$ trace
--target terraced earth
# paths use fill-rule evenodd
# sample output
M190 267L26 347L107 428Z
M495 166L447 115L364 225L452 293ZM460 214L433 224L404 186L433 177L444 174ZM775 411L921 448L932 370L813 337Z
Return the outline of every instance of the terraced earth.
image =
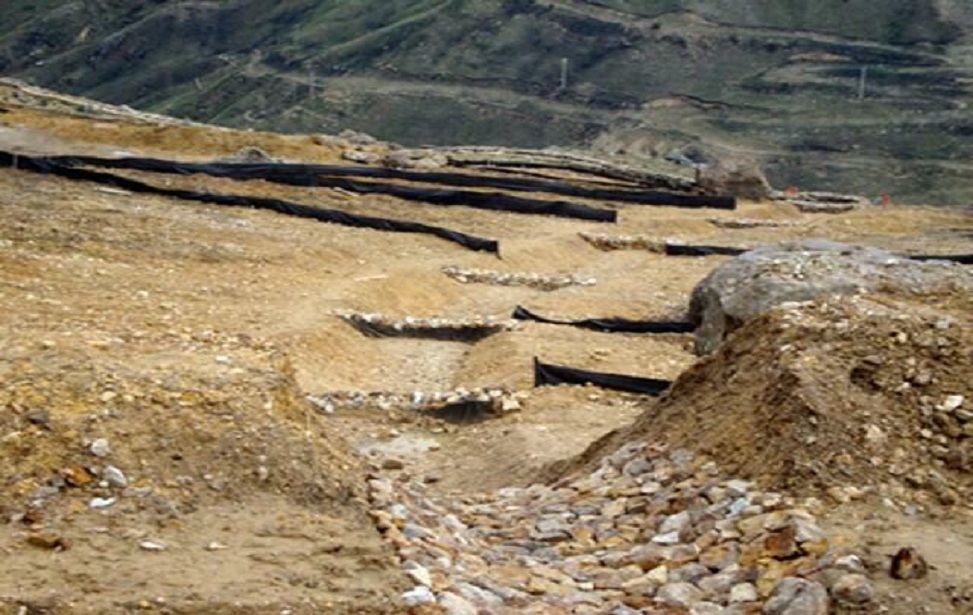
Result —
M688 333L643 335L525 322L470 339L394 334L394 324L375 337L340 316L347 312L475 323L506 320L518 304L552 318L684 319L691 287L728 256L678 257L643 249L599 250L578 233L623 235L736 247L815 237L876 245L904 253L970 253L973 225L964 213L937 207L867 207L836 215L802 213L788 201L740 202L736 211L661 207L579 198L571 200L619 212L615 223L436 205L338 189L128 170L113 173L160 187L272 198L363 215L414 220L500 241L500 255L473 251L435 236L348 227L244 207L220 206L25 170L14 160L0 171L0 479L0 613L696 613L827 612L785 610L796 595L806 595L838 612L969 613L973 529L966 482L951 485L957 501L911 483L888 491L877 478L857 492L791 488L748 450L774 450L770 421L753 434L738 423L740 443L726 453L737 475L721 471L721 450L676 419L666 441L652 418L660 407L670 417L699 409L718 416L732 383L734 398L775 399L756 375L778 352L770 333L787 323L798 351L849 314L871 314L860 343L890 344L903 332L934 330L920 304L902 320L874 318L876 305L842 302L757 324L736 348L754 354L745 374L734 374L735 363L698 362ZM32 157L51 155L144 156L186 161L228 159L251 147L284 161L345 165L350 151L383 159L389 146L332 137L285 135L193 125L2 83L0 90L0 150ZM533 358L579 368L674 380L700 394L690 405L591 387L533 387ZM959 347L928 394L961 417L969 402L969 297L956 292L935 305L956 322L936 335ZM511 273L577 277L585 283L563 286L493 284L445 276L447 267ZM900 582L887 577L888 557L905 546L915 546L932 567L923 579ZM578 186L639 186L575 172L529 168L518 177L555 179ZM463 392L505 390L504 402L487 408L448 401ZM865 409L878 417L902 397L879 380ZM398 394L369 404L316 402L335 392ZM825 382L832 377L810 353L793 364ZM886 368L932 354L897 345ZM417 410L416 397L444 393L444 411ZM738 218L781 224L735 227L724 222ZM499 176L496 170L464 169L471 177ZM840 336L827 340L837 349L855 341ZM823 426L816 447L830 451Z

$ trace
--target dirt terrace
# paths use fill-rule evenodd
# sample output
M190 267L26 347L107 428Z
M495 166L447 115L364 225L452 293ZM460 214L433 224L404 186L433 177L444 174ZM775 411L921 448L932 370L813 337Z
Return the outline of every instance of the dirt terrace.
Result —
M577 235L584 231L676 238L701 243L744 246L793 238L824 237L914 252L970 252L973 227L965 214L931 207L868 209L837 216L800 214L788 203L745 203L734 213L618 205L621 222L614 226L543 217L430 206L377 197L194 177L156 181L245 194L269 195L376 215L419 220L501 240L503 259L467 251L433 237L353 229L240 208L217 208L3 169L0 173L0 407L0 449L5 465L0 492L0 548L9 564L0 571L0 608L33 612L402 612L396 598L409 584L367 513L364 478L390 456L403 461L406 473L440 494L465 493L526 484L551 463L579 454L600 436L631 423L654 401L600 390L563 387L530 391L532 357L597 370L673 379L694 363L689 336L608 334L534 323L475 342L366 337L333 314L338 309L431 317L508 316L517 304L556 317L616 316L663 319L682 316L692 286L724 257L674 258L642 251L599 252ZM7 88L0 95L0 147L30 153L126 153L184 159L226 157L247 145L286 159L337 163L345 145L337 140L88 119L14 105ZM338 390L439 390L496 386L527 391L520 411L501 418L460 417L445 421L397 411L319 415L303 402L303 395ZM521 272L566 273L594 277L598 283L548 292L530 288L457 283L440 272L448 266ZM778 228L723 229L706 221L714 215L795 222ZM105 467L118 467L126 476L125 492L106 482ZM37 535L65 541L52 552L27 541ZM111 452L96 457L91 445L107 439ZM114 498L114 505L92 508L94 498ZM969 524L955 534L970 538Z

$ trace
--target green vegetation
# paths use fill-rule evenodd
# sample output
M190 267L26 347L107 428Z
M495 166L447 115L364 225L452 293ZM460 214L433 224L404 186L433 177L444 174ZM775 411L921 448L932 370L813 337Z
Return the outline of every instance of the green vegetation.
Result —
M814 3L780 0L243 0L221 2L141 0L9 1L0 10L5 29L0 36L0 72L69 92L198 120L280 131L331 132L352 128L408 144L480 143L519 146L589 146L637 158L691 145L719 156L744 155L762 160L775 183L877 194L895 175L902 200L926 200L933 193L955 204L973 200L973 189L957 169L972 157L967 107L973 103L973 6L965 0L822 0ZM857 100L862 66L868 66L865 101ZM561 60L568 62L567 88L561 88ZM930 188L929 176L956 183Z

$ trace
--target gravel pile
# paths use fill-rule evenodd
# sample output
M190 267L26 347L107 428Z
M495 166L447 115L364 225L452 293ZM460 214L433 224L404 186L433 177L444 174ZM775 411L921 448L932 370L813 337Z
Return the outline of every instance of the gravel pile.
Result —
M308 401L318 409L328 414L341 410L376 409L386 411L394 409L416 411L434 411L450 406L469 406L481 408L500 414L516 411L521 408L520 401L524 394L498 388L480 388L471 390L461 389L446 391L400 393L384 391L339 391L307 396Z
M710 218L709 222L717 227L727 229L773 228L796 226L800 223L794 221L788 221L765 219L739 218L740 219L724 218Z
M840 601L863 602L871 598L871 586L862 575L859 558L836 552L810 513L778 493L761 491L747 481L723 479L716 466L685 451L631 442L603 460L595 471L554 484L502 489L494 493L456 498L429 498L418 483L395 483L377 476L369 480L372 514L386 539L394 546L416 587L402 597L409 604L437 603L449 614L481 613L590 614L670 613L717 614L757 613L825 615L835 592L841 592Z
M644 236L620 235L611 235L582 232L578 235L590 244L602 250L645 250L663 253L665 252L665 242L657 239Z
M465 269L449 265L441 270L449 277L461 283L474 283L489 284L501 286L523 286L548 291L552 291L571 286L590 286L596 284L596 279L592 277L584 277L566 274L515 273L489 270L471 269Z

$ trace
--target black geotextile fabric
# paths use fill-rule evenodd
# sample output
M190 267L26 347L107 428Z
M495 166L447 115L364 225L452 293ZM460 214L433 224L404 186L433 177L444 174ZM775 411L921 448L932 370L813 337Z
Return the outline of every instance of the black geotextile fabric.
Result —
M201 174L238 180L262 180L289 185L311 187L338 188L359 194L382 194L408 200L443 206L464 206L473 208L529 214L539 214L604 222L617 222L617 211L563 201L551 201L524 198L501 193L427 188L370 182L363 182L345 178L326 176L338 173L348 168L335 166L274 163L187 163L145 158L123 158L117 159L76 156L51 157L51 162L64 166L87 166L184 175Z
M591 384L603 388L655 396L661 394L671 386L671 381L651 378L647 378L616 374L595 372L550 364L543 363L535 357L534 362L534 387L563 384L580 385Z
M665 246L665 254L669 256L703 256L718 255L737 256L749 250L740 248L720 246L673 244L668 243Z
M342 177L357 177L404 180L463 187L494 188L503 190L527 192L541 192L601 200L664 206L736 209L736 199L730 196L695 195L656 191L582 187L556 180L527 178L505 178L448 172L420 171L375 167L261 162L253 163L187 163L145 158L108 159L95 157L65 157L55 159L63 164L107 167L156 172L190 174L197 173L236 179L256 179L301 186L336 187L356 192L373 193L380 187L402 189L407 187L337 180ZM456 193L456 198L475 200L479 192L451 191ZM583 205L559 203L567 211L585 211ZM410 188L427 192L442 192L433 190Z
M704 256L717 255L736 256L751 250L747 248L742 248L719 246L677 244L665 244L665 254L671 256ZM973 264L973 254L953 254L949 255L903 255L910 259L920 261L932 261L937 260L954 262L967 265Z
M663 176L647 177L636 177L631 173L603 168L594 168L568 163L561 164L550 162L514 161L505 161L485 160L451 160L450 164L454 166L510 170L515 169L542 169L578 172L590 175L594 175L621 182L643 186L659 187L669 190L675 190L684 192L691 189L692 184L677 178L668 178Z
M0 166L12 166L23 170L54 175L74 180L88 181L113 186L137 193L156 194L184 200L189 200L220 205L239 206L270 210L287 215L318 220L346 226L373 229L382 231L430 234L463 246L472 250L499 253L499 245L497 241L474 236L440 227L409 221L358 215L336 210L318 208L282 200L247 196L222 194L163 188L135 180L107 173L69 167L49 158L38 158L13 154L0 151Z
M973 254L956 254L954 255L913 255L909 257L914 260L925 261L939 260L955 262L960 264L969 265L973 265Z
M566 325L604 332L619 332L659 334L670 333L691 333L694 329L690 323L682 321L637 321L613 317L607 318L595 318L567 321L546 318L533 313L521 306L517 306L512 314L512 318L520 320L529 320L547 324Z

